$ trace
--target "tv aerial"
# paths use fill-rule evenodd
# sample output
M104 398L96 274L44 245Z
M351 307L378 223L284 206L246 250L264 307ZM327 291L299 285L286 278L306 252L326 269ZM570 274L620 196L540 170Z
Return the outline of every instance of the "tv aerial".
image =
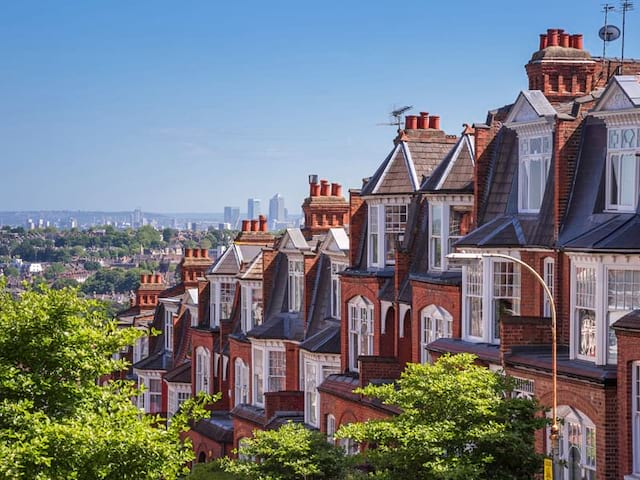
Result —
M394 117L395 120L388 123L380 123L377 125L387 125L392 126L392 125L397 127L398 131L400 131L402 127L402 118L405 112L406 112L413 108L413 106L403 106L405 107L395 108L390 112L390 116Z

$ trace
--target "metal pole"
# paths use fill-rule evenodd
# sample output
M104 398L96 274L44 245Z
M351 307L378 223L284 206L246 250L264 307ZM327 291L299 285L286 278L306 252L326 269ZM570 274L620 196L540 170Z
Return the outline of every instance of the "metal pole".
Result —
M557 415L557 314L552 292L544 280L531 266L519 259L509 255L497 253L481 253L482 257L500 258L509 260L522 266L533 275L543 288L550 302L551 318L552 348L552 414L553 422L551 428L550 438L552 454L553 470L553 476L554 480L560 480L559 451L559 427Z

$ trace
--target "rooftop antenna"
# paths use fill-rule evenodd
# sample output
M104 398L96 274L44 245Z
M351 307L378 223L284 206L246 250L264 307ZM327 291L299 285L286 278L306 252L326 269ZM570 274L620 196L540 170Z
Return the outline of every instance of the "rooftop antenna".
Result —
M600 30L599 34L603 41L603 49L602 58L603 66L606 56L606 50L607 42L612 40L610 33L610 27L608 23L608 16L609 12L614 10L616 8L612 4L606 3L603 6L602 12L604 13L604 27Z
M390 111L390 115L396 119L394 121L387 123L381 123L377 125L393 125L397 126L398 133L400 132L402 125L402 118L404 113L413 108L413 106L403 106L405 107L395 108L391 113Z
M624 63L624 59L625 37L625 31L626 15L628 11L632 11L634 8L633 2L626 0L621 1L622 15L622 44L621 57L620 74L623 75Z

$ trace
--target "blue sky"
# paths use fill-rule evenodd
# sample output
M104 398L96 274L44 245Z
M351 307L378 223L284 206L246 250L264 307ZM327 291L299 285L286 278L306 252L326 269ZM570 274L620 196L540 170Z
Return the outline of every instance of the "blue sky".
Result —
M359 187L362 178L371 175L387 154L395 133L394 127L382 126L393 106L414 105L415 110L440 114L445 131L459 134L462 124L483 121L488 109L512 102L527 82L523 66L538 47L538 34L551 27L585 35L585 47L595 55L602 53L597 31L603 23L599 0L477 1L438 2L428 1L242 1L38 1L4 2L0 19L0 164L4 179L0 187L0 210L57 209L143 210L169 212L220 212L225 204L245 207L250 195L266 201L278 191L285 196L289 211L296 212L307 192L307 174L314 173L349 187ZM629 13L626 55L640 57L640 11ZM619 56L619 40L609 48ZM611 20L620 24L618 13Z

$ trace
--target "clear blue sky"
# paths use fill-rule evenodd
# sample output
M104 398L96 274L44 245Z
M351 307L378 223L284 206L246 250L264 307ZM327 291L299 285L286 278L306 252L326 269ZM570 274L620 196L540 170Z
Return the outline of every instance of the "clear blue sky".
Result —
M147 211L180 212L220 212L225 204L245 207L249 195L263 199L263 206L276 191L284 194L289 210L295 213L307 192L307 174L314 173L349 187L358 187L386 156L395 133L393 127L380 126L393 106L408 104L441 116L444 130L459 134L462 123L484 121L487 109L512 102L527 82L523 66L538 47L538 34L555 27L585 35L585 47L595 55L602 53L596 30L602 25L601 0L475 1L269 1L38 1L4 2L0 19L0 165L3 173L0 188L0 210L55 209L130 210L138 206ZM627 56L640 56L640 10L628 16ZM610 49L620 55L618 41Z

